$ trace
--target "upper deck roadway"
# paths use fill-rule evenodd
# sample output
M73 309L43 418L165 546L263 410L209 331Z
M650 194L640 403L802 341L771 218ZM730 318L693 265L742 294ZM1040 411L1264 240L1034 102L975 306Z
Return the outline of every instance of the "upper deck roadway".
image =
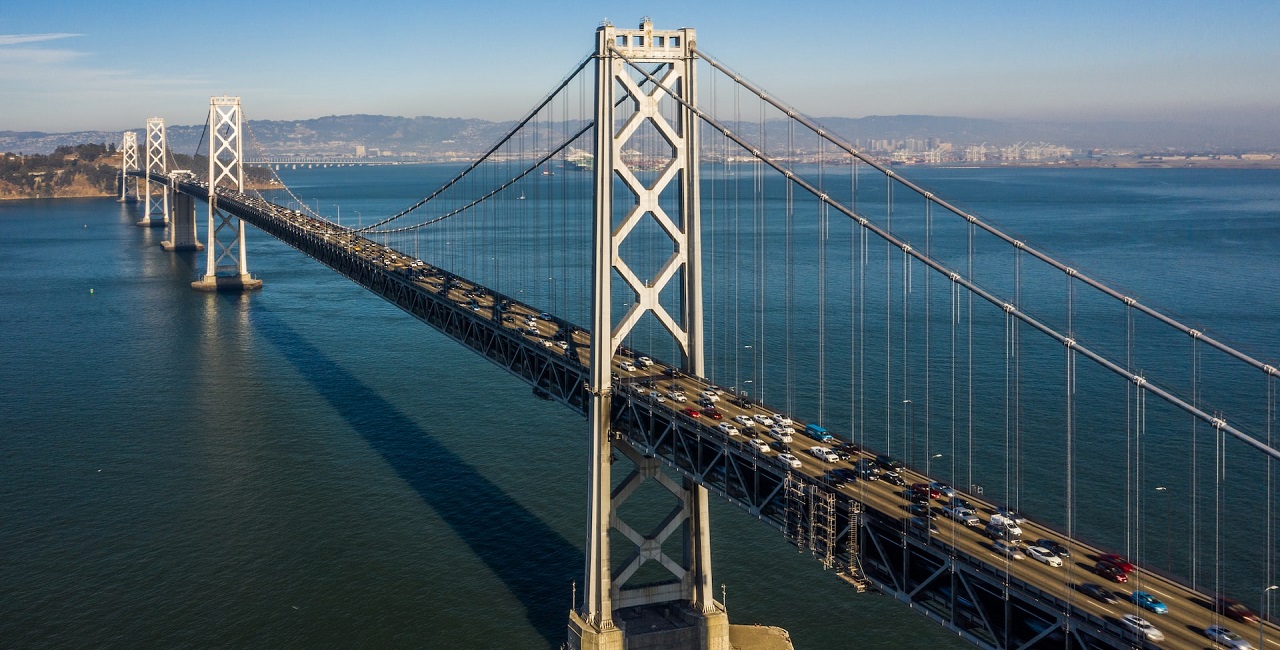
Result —
M1223 625L1250 640L1258 635L1258 625L1214 614L1212 597L1139 567L1124 585L1113 583L1093 572L1094 560L1103 550L1068 539L1059 532L1029 520L1021 525L1024 540L1050 539L1065 545L1071 554L1059 568L1029 558L1015 561L997 553L983 530L944 517L941 499L930 500L935 532L912 521L904 488L877 479L838 484L828 480L828 471L874 458L874 454L847 446L850 458L829 463L806 452L820 443L805 436L803 423L795 422L790 447L800 467L783 464L776 449L761 450L747 438L770 440L760 425L745 426L734 419L776 413L760 405L729 398L705 380L680 373L660 362L628 372L621 363L636 363L629 349L614 357L613 416L616 437L642 453L659 457L664 463L782 530L792 542L813 550L826 564L859 574L875 586L983 648L1207 648L1216 646L1203 632L1207 626ZM247 221L340 272L532 384L536 393L585 413L590 339L587 331L531 307L343 229L246 194L219 189L218 207ZM1158 641L1128 635L1120 619L1133 613L1151 622L1164 637ZM1169 606L1167 615L1140 609L1128 599L1133 589L1147 590ZM686 414L706 390L716 394L721 420ZM201 199L208 195L205 184L153 175L153 179ZM1116 595L1116 602L1104 603L1077 590L1081 583L1101 584ZM971 502L984 520L997 511L994 505L974 495L956 493ZM1268 622L1266 648L1280 648L1280 630ZM925 476L908 468L901 473L907 484L931 481ZM727 434L716 426L731 422L741 433ZM669 396L681 392L686 403Z

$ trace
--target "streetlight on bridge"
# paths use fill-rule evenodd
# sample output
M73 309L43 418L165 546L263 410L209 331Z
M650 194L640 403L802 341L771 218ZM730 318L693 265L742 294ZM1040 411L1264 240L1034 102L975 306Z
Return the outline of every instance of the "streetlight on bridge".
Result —
M1166 505L1166 570L1171 573L1171 503L1172 499L1169 496L1169 488L1166 486L1157 486L1155 490L1163 494Z
M1266 605L1268 600L1267 596L1270 591L1280 589L1280 585L1270 585L1263 590L1260 598L1259 617L1259 642L1258 646L1259 650L1264 649L1264 633L1267 616L1267 610Z

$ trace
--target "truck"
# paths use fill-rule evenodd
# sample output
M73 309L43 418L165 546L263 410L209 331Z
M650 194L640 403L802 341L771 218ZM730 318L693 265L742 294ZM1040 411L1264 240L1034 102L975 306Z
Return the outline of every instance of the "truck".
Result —
M824 443L829 442L833 439L832 435L828 433L826 429L816 424L808 424L805 429L805 434L809 437Z

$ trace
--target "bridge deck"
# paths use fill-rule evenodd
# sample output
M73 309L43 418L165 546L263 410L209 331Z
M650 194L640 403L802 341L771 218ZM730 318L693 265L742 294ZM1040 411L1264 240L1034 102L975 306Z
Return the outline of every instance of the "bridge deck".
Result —
M1224 625L1246 636L1257 626L1214 616L1212 597L1139 567L1124 586L1111 583L1093 571L1094 560L1103 550L1068 539L1058 531L1032 521L1022 524L1023 540L1052 539L1071 550L1062 567L997 555L983 529L936 516L934 532L913 522L904 488L875 479L833 484L829 471L871 462L874 453L854 449L847 460L827 462L804 452L821 443L803 435L804 424L796 421L791 445L799 467L781 462L778 449L761 450L750 438L763 439L764 427L737 423L734 418L776 414L762 405L732 399L703 379L687 376L659 362L627 371L622 364L637 364L633 351L625 350L614 359L614 426L619 439L642 453L656 455L673 468L781 530L793 542L811 550L830 567L861 572L879 588L982 647L1140 647L1144 644L1127 640L1120 618L1134 613L1154 623L1164 636L1159 647L1202 648L1213 644L1202 634L1207 625ZM324 263L530 383L538 394L585 413L590 335L583 329L491 290L322 221L248 195L220 190L217 205ZM1141 588L1167 603L1170 613L1161 616L1141 609L1127 600L1131 591ZM714 394L720 419L686 412L705 391ZM1117 603L1104 603L1077 590L1078 584L1102 584L1117 595ZM205 184L178 180L174 188L202 199L208 195ZM988 517L997 511L993 503L956 491ZM932 479L909 468L901 472L905 483L927 483ZM731 422L742 431L731 435L716 427ZM942 502L933 498L928 507L940 515ZM1280 637L1275 625L1267 623L1268 637Z

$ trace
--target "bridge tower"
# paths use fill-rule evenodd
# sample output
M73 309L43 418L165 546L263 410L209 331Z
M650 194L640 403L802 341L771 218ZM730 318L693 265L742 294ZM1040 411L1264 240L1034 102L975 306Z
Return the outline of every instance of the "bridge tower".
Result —
M122 158L119 202L135 202L139 194L138 189L139 182L137 178L133 178L133 194L128 193L129 178L128 173L139 171L137 144L137 133L133 131L125 131L122 138L121 151Z
M206 273L201 279L192 283L192 288L203 291L241 291L261 289L262 281L251 277L248 273L245 240L245 225L241 219L218 209L216 188L224 184L237 192L243 191L242 144L242 115L239 97L211 97L209 121L209 149L207 255Z
M146 120L146 175L143 181L146 200L146 211L137 225L160 227L166 226L169 222L169 186L161 183L159 195L152 193L151 173L165 174L167 167L167 150L165 138L165 127L163 118L153 117Z
M699 204L697 120L691 108L696 100L694 30L655 31L647 17L636 30L602 26L596 32L595 161L591 375L589 416L591 432L588 496L589 516L584 587L569 621L569 646L576 649L622 649L624 645L669 648L729 649L729 621L724 606L713 599L707 490L687 479L681 484L664 473L656 458L648 458L611 434L611 362L621 343L647 312L660 322L681 349L680 369L704 376ZM651 534L639 533L618 515L619 506L646 480L653 480L674 494L679 503ZM639 278L623 258L623 242L640 225L663 231L672 241L672 254L653 279ZM641 180L620 154L640 131L639 139L661 139L671 158L651 182ZM641 565L652 560L672 574L667 581L642 585L627 584ZM631 307L616 323L611 310L614 274L633 295ZM611 459L615 450L631 460L636 468L614 491L611 481ZM610 557L611 529L636 546L625 563L615 568ZM687 626L652 636L646 610L670 623L674 612ZM669 558L662 544L683 526L683 558ZM669 313L660 298L667 288L678 293L679 313ZM630 63L643 65L670 93L645 81ZM614 113L620 104L635 108L630 114ZM678 215L663 209L678 205Z

